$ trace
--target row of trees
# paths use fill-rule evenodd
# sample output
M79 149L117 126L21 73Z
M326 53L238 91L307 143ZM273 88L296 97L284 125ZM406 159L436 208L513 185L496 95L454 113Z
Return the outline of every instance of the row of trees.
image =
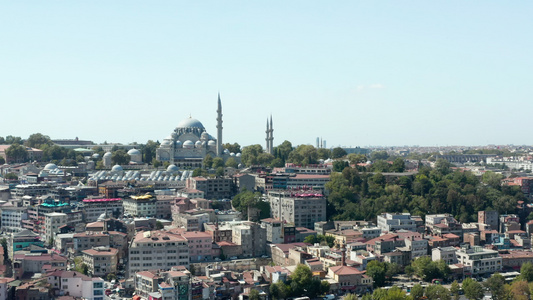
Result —
M335 148L331 150L323 148L316 148L311 145L301 145L294 147L290 141L285 141L273 149L273 154L266 153L261 145L257 144L248 146L243 148L241 159L246 166L258 165L262 165L274 167L283 167L287 163L293 163L299 165L317 164L320 159L326 159L331 158L335 159L343 157L347 155L346 151L339 147Z
M438 160L434 169L426 166L421 167L416 176L386 177L380 173L359 172L356 168L345 167L342 172L333 173L330 180L326 185L329 194L328 199L328 218L339 220L369 220L384 212L409 212L415 215L422 215L449 212L462 222L476 221L477 211L482 210L494 209L501 213L515 213L518 200L524 200L523 194L518 187L501 186L501 176L491 172L486 172L484 176L480 178L472 173L459 170L452 170L451 165L443 160Z

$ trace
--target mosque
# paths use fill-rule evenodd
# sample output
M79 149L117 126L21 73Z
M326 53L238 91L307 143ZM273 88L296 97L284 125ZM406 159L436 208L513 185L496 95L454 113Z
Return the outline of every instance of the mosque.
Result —
M222 136L222 108L220 94L218 96L217 123L217 134L216 138L207 133L206 129L200 121L191 117L182 120L170 135L164 139L158 149L156 149L156 159L163 162L168 162L182 168L201 168L203 160L208 154L213 157L221 157L225 161L232 156L240 165L240 153L235 154L223 149Z

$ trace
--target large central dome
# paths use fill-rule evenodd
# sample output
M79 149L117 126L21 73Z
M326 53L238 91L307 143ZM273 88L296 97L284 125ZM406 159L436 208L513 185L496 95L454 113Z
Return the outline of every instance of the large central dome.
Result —
M196 128L205 129L203 125L199 120L190 117L183 120L178 124L177 128Z

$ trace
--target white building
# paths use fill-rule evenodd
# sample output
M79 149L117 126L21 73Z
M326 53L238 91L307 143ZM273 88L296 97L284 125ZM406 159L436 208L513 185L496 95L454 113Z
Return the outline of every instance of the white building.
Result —
M458 262L456 253L457 251L458 250L454 247L440 247L436 248L432 248L432 260L435 261L443 260L447 265L455 264Z
M426 256L428 253L428 241L425 239L420 238L416 238L412 237L414 238L409 238L405 239L405 245L411 252L411 259L415 259L422 256Z
M28 219L27 207L16 207L11 204L7 203L0 207L1 211L1 227L3 231L10 232L17 232L22 230L22 220Z
M57 270L46 274L49 284L54 288L58 288L63 295L69 295L77 298L80 297L87 300L104 300L104 279L97 277L92 278L75 271L61 271Z
M50 213L44 214L45 218L45 244L50 244L51 240L53 246L53 239L55 235L55 233L59 232L59 227L60 227L67 224L67 214L63 213L52 212L54 213Z
M458 263L465 265L465 272L469 272L473 275L479 275L481 274L498 272L502 270L502 257L498 255L498 251L493 250L485 249L479 246L469 247L467 245L461 249L456 252Z
M377 226L383 231L389 232L393 232L399 230L416 231L416 225L415 221L411 219L410 213L383 213L377 217Z
M101 215L105 213L108 216L113 216L117 218L122 216L124 210L123 206L123 202L121 198L104 198L100 199L83 199L83 212L85 219L85 223L96 222Z
M148 195L143 196L133 196L129 198L123 200L124 214L127 215L139 217L155 217L157 212L157 201L155 197Z

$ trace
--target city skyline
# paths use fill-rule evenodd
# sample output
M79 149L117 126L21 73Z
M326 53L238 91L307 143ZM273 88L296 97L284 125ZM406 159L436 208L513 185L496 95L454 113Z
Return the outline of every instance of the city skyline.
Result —
M13 135L25 138L37 132L59 139L78 138L97 142L144 143L148 140L163 140L181 120L191 116L201 121L208 132L216 133L217 92L221 95L224 126L224 143L259 144L265 147L265 118L273 115L275 147L287 139L294 144L315 144L316 136L325 139L328 147L380 145L384 146L417 145L423 146L533 144L518 128L528 127L528 113L533 107L530 69L533 59L529 54L533 43L528 37L532 3L485 3L481 6L457 1L442 3L411 2L409 7L397 2L365 3L276 2L267 4L239 2L161 2L157 4L117 1L112 3L97 1L89 3L4 3L0 15L0 25L4 44L0 51L0 96L4 105L2 136Z

